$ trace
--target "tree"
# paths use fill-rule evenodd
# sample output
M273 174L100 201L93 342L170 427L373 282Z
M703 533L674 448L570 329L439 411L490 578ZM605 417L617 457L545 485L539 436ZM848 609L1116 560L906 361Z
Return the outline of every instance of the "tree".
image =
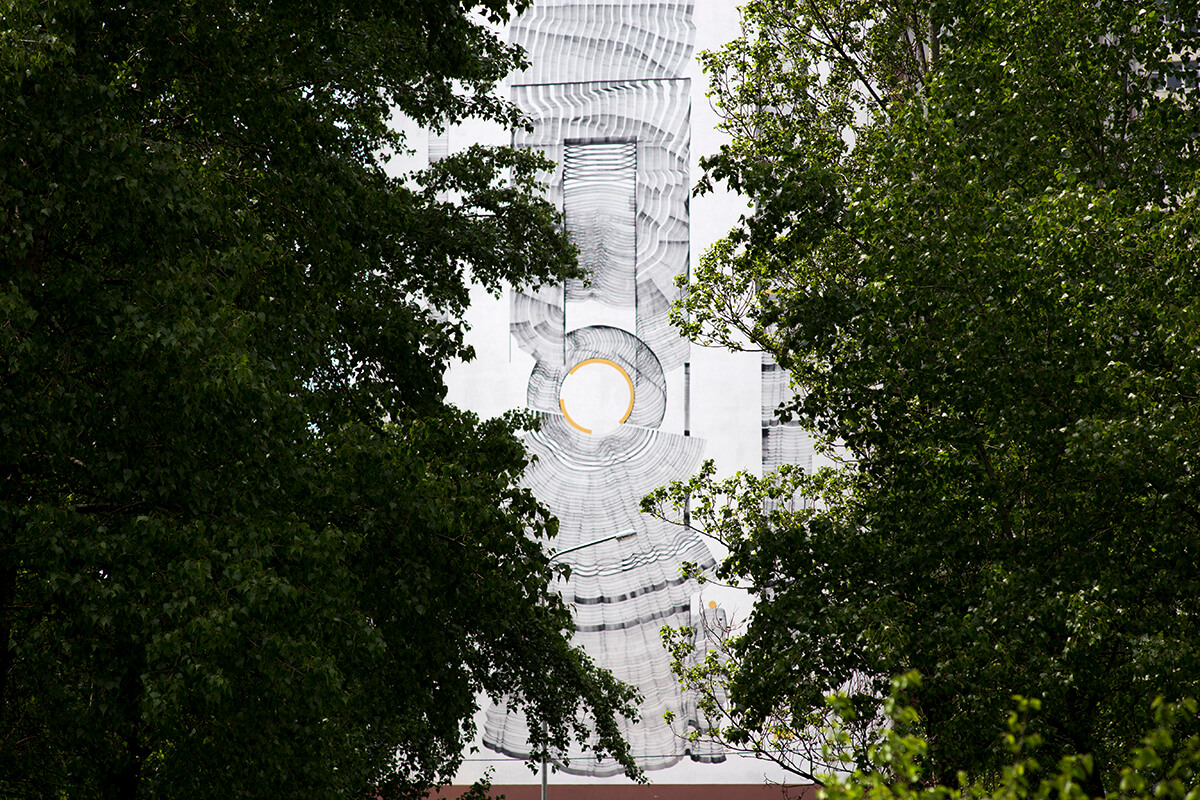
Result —
M932 780L945 780L957 770L997 774L1005 756L996 732L1014 693L1041 699L1046 753L1093 755L1092 795L1114 787L1115 765L1147 726L1151 699L1200 693L1200 498L1196 465L1200 453L1197 222L1196 10L1193 3L1042 0L1029 3L758 0L745 6L741 38L703 58L730 143L706 160L701 192L720 180L748 198L754 210L704 256L676 321L696 341L766 351L791 373L798 395L780 413L795 416L827 443L841 470L769 479L698 477L649 498L647 507L679 520L690 496L692 521L731 548L719 573L753 587L759 603L728 667L730 725L761 736L770 720L787 719L799 731L825 695L864 677L875 684L853 700L874 715L890 677L916 668L926 680L910 699L928 742ZM763 514L763 497L787 501L795 490L797 503Z
M533 184L542 160L528 153L475 148L416 175L388 177L384 162L406 145L387 125L393 111L434 127L472 116L515 124L517 115L491 91L522 57L490 32L523 2L262 2L112 3L18 0L4 5L0 47L0 791L5 797L400 797L450 778L471 735L479 693L511 697L532 719L538 746L598 732L597 747L634 769L615 726L633 694L568 644L571 616L548 587L554 571L536 538L553 535L556 523L517 482L526 463L517 416L485 422L445 404L442 372L449 358L469 356L462 319L470 283L527 285L577 274L572 249Z
M1091 770L1088 755L1070 754L1053 764L1045 764L1041 754L1043 739L1030 729L1042 706L1036 699L1016 697L1001 738L1009 755L994 785L929 784L923 774L928 743L913 732L919 713L897 701L896 695L920 685L919 676L909 674L894 680L891 695L884 703L889 722L872 753L869 766L848 775L832 776L825 793L835 800L918 798L925 800L958 800L975 797L979 800L1050 800L1087 800L1084 785ZM1168 703L1158 699L1152 705L1153 723L1120 764L1120 779L1113 796L1139 800L1194 797L1200 776L1200 736L1186 732L1196 716L1196 702ZM843 705L835 715L852 724Z

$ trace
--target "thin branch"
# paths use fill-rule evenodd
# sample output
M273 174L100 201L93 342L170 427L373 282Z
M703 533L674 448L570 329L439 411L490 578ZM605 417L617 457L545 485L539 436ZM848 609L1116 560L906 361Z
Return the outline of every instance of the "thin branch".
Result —
M828 45L836 50L854 72L862 84L878 105L885 117L891 118L885 105L860 67L856 59L849 55L837 41L827 21L822 14L819 8L813 0L806 0L806 4L821 26L829 40Z

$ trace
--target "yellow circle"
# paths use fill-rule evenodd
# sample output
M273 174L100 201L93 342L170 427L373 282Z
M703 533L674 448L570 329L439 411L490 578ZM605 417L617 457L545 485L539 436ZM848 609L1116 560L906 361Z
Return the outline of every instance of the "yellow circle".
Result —
M708 606L711 610L717 608L717 603L714 601L709 601Z
M604 364L617 370L624 379L628 387L629 393L629 401L626 409L617 424L624 424L630 416L633 408L635 396L633 383L628 373L618 364L611 360L603 358L589 358L578 363L569 370L568 376L587 365L594 364ZM564 416L571 425L584 433L591 434L592 430L582 426L572 419L566 408L564 400L560 397L559 402L560 408Z

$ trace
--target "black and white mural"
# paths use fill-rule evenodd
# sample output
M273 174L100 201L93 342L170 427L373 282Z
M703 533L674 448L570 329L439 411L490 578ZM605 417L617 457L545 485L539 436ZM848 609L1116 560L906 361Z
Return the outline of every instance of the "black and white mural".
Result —
M515 407L531 408L540 418L540 429L526 438L534 460L526 483L560 521L560 534L549 547L571 565L571 577L556 586L576 617L576 640L600 664L642 692L641 720L624 730L639 764L658 782L762 782L765 766L683 737L689 727L702 724L694 701L674 680L660 634L662 626L692 626L699 652L707 650L706 633L743 619L750 609L743 595L681 577L685 561L710 568L722 554L693 532L639 514L640 498L657 487L695 472L704 458L715 458L721 471L771 469L784 461L808 466L812 445L797 427L777 423L772 411L788 394L787 374L755 355L691 346L669 323L667 315L695 253L731 227L742 208L717 196L692 201L694 136L705 153L720 146L693 55L697 43L715 48L736 29L735 4L719 0L693 2L545 0L512 22L508 36L526 49L531 67L512 78L507 91L532 125L511 138L515 146L543 151L557 166L545 179L545 191L561 210L590 278L526 292L510 289L501 303L479 294L471 310L477 361L458 367L448 376L451 401L487 416ZM494 783L528 783L529 732L525 719L500 702L481 713L479 751L469 754L458 782L468 782L491 768ZM555 761L556 781L585 781L621 773L615 764L570 751ZM430 159L487 137L478 131L462 130L429 140ZM633 530L635 537L610 538Z
M561 521L555 549L570 553L571 577L559 589L576 614L576 640L603 666L642 690L641 720L624 731L641 766L649 770L671 766L686 757L699 761L723 760L721 751L688 743L677 732L697 722L695 708L673 678L659 632L663 626L700 625L692 616L697 583L680 575L684 561L710 567L716 562L697 534L644 517L637 509L642 495L699 467L705 444L687 429L669 430L663 424L669 404L688 406L689 345L668 324L667 312L678 291L676 277L687 274L689 253L690 80L680 75L691 56L694 30L690 3L626 2L608 4L557 2L541 3L514 24L511 37L528 50L533 66L513 83L512 96L534 127L515 138L517 146L539 149L560 165L547 183L592 278L511 296L511 335L521 350L536 359L528 380L527 405L541 414L541 429L527 440L536 460L527 477L530 487ZM530 755L525 720L497 704L487 714L483 745L519 759ZM620 773L620 766L571 753L557 767L566 772L596 776ZM636 538L579 547L623 531L636 531ZM668 709L677 718L675 731L663 719Z

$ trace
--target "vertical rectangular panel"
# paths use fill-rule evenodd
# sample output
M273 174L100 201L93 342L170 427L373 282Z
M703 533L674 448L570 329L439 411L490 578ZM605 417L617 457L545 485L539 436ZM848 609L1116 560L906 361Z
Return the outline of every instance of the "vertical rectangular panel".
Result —
M566 298L568 302L592 299L609 306L624 307L634 306L636 300L637 232L636 228L637 146L635 141L609 142L569 142L565 144L563 162L563 207L568 231L579 250L580 264L590 273L590 283L574 280L568 282Z

